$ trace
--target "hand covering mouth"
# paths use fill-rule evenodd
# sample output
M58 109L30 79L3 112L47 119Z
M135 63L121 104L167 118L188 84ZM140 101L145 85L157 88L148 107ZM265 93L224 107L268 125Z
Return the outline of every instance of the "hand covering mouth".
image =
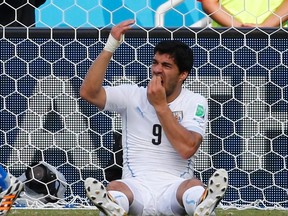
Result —
M160 77L161 79L161 84L163 84L164 83L163 78L161 75L157 74L158 75L154 75Z

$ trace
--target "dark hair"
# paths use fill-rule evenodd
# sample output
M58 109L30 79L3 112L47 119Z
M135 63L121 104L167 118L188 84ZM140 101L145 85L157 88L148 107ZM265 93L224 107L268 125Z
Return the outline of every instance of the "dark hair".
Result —
M181 72L188 71L189 74L193 66L193 52L191 48L186 44L180 41L176 40L165 40L160 42L155 46L154 50L154 54L158 53L161 54L168 54L173 58L175 63L178 67L180 71Z

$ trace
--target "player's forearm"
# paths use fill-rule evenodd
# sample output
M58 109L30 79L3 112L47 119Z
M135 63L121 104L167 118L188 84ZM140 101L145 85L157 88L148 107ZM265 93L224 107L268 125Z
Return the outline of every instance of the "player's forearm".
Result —
M280 23L282 23L288 20L288 0L286 0L276 9L277 10L272 13L271 14L261 25L261 27L276 27L280 26Z
M221 6L218 0L203 0L202 2L203 10L215 21L221 25L226 27L230 27L232 26L237 27L241 27L242 23L240 22L231 15L225 8Z
M194 137L190 131L189 131L181 125L180 125L178 121L174 116L169 107L167 106L168 107L163 107L157 111L156 109L156 111L158 118L165 133L165 134L172 145L176 151L180 154L182 158L187 159L188 159L195 154L198 149L200 145L200 142L196 139L194 139Z
M112 56L112 53L105 50L104 49L90 67L87 74L86 75L81 87L80 92L80 96L84 99L93 104L94 104L100 108L100 109L104 107L104 103L99 103L99 101L101 102L102 101L101 96L102 95L104 90L102 86L103 80L104 80L107 68Z
M109 63L115 50L119 47L122 41L124 33L129 29L130 29L132 24L134 24L135 20L126 20L117 25L112 28L104 48L103 50L91 66L84 80L80 90L80 96L89 102L97 106L98 108L103 109L105 105L106 101L106 93L102 85L106 72Z

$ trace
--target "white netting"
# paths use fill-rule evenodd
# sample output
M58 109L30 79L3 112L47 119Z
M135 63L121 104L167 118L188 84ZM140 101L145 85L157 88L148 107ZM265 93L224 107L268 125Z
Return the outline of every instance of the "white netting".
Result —
M117 114L102 112L79 98L79 88L90 64L104 47L109 31L108 27L125 19L136 18L135 28L126 34L124 42L116 52L109 66L105 84L136 83L144 87L148 82L153 46L159 41L166 38L177 38L189 44L195 53L195 62L193 71L185 83L185 87L200 93L208 98L210 110L208 131L196 164L196 175L205 182L216 168L226 168L229 174L229 188L222 205L243 208L249 207L287 209L287 189L288 97L288 36L287 29L212 29L208 27L200 27L208 23L199 4L192 1L170 1L176 6L168 11L166 1L71 1L47 1L36 9L35 25L42 28L13 28L7 27L14 22L7 22L1 30L0 88L0 163L16 176L20 176L33 162L44 161L53 166L64 175L68 185L64 199L43 206L75 206L89 207L89 203L85 196L82 180L91 176L105 182L119 172L115 160L121 153L121 149L117 148L121 131L121 120ZM27 205L34 208L44 205L36 201L30 201ZM17 5L13 10L19 12L13 19L20 18L20 10L25 6ZM30 8L36 7L34 3L28 3ZM111 165L111 157L115 161Z

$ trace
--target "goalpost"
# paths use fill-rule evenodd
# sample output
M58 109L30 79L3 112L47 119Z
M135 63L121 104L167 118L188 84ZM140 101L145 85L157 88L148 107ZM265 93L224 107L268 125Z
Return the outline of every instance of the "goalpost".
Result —
M195 56L194 67L189 78L184 82L184 87L199 93L208 98L210 111L207 134L201 147L197 161L195 174L205 183L216 168L225 168L229 175L229 187L220 207L229 208L288 209L287 189L288 97L288 29L235 29L179 26L174 28L146 28L136 23L136 27L126 34L124 42L115 53L108 69L105 84L116 85L123 83L134 83L145 87L150 79L150 67L154 45L162 39L180 39L192 47ZM1 50L0 61L0 119L0 163L15 176L19 177L32 162L45 161L58 169L67 179L67 189L64 198L53 204L25 203L27 208L40 208L52 205L59 207L79 207L90 208L91 204L86 197L83 185L86 178L92 176L107 184L105 172L117 164L109 162L122 150L112 151L115 144L115 134L121 134L121 120L116 113L103 112L79 98L79 88L88 69L92 62L102 49L108 36L110 26L114 24L111 20L107 26L90 28L13 28L5 27L0 29L1 36L0 43ZM145 4L142 9L130 9L124 4L118 8L129 9L136 18L141 11L151 9L152 5ZM110 14L119 9L113 9ZM183 16L188 14L183 10Z

